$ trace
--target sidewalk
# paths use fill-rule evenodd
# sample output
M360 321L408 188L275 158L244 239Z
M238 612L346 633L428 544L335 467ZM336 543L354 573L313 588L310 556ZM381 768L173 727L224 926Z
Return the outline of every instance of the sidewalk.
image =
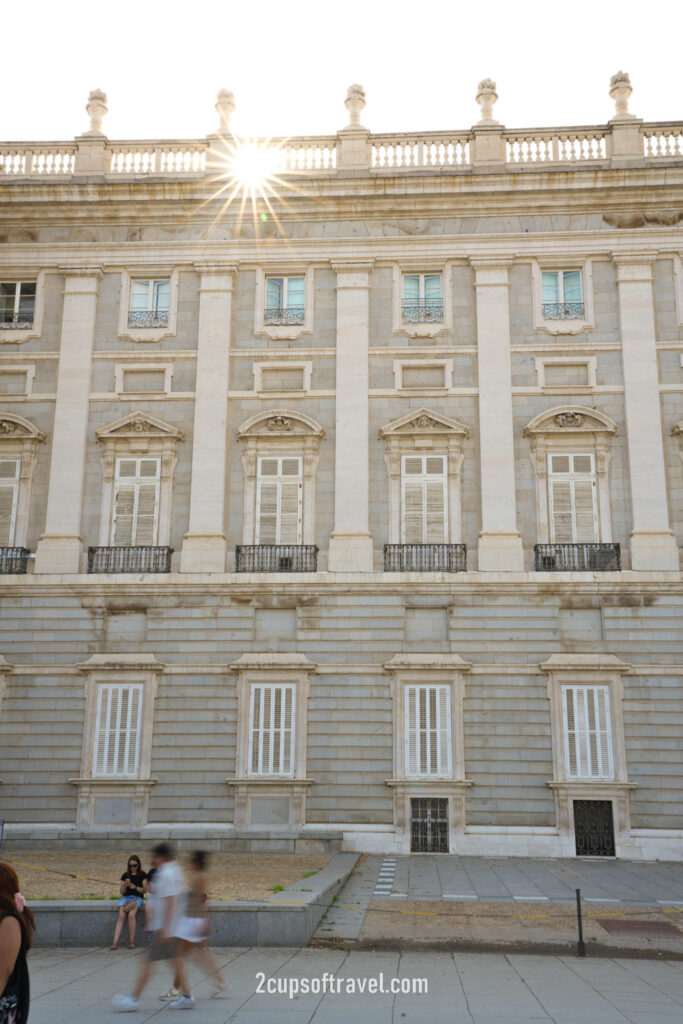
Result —
M626 954L631 955L683 957L683 863L464 857L462 856L367 856L362 858L315 933L313 945L352 948L437 948L567 953L575 949L577 937L575 889L581 888L585 941L590 955Z
M447 1021L451 1024L657 1024L679 1024L683 1018L683 964L678 962L512 955L460 953L345 952L340 950L236 949L216 951L229 983L225 998L209 999L210 986L195 967L189 969L198 1006L189 1019L201 1024L325 1024L423 1024L426 1019ZM125 951L57 949L35 951L29 954L33 995L29 1024L113 1024L173 1021L177 1015L156 998L168 983L168 967L162 964L140 1003L140 1011L124 1016L112 1012L111 999L116 992L129 990L142 953ZM286 995L257 994L258 972L286 983L293 979L322 979L326 971L343 980L376 978L427 979L427 994L312 994L290 1000Z

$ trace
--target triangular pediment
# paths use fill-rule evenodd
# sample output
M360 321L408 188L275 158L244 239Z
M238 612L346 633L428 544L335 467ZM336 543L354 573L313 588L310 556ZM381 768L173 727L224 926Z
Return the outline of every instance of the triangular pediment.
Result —
M100 441L112 439L127 438L166 438L176 440L183 440L183 432L156 418L147 413L136 411L96 431L96 435Z
M257 414L245 422L238 430L238 438L242 440L252 437L286 438L293 437L324 437L324 428L314 420L302 413L283 409L274 409Z
M0 441L6 440L10 441L25 440L44 441L45 434L36 427L29 421L15 414L2 412L0 415Z
M605 414L597 410L576 405L567 405L550 409L536 416L524 429L525 436L532 436L536 434L546 434L567 435L581 433L605 433L614 434L618 431L616 423Z
M465 437L469 437L469 429L463 424L426 408L422 408L417 410L413 410L396 420L380 428L379 433L382 438L410 435L459 435Z

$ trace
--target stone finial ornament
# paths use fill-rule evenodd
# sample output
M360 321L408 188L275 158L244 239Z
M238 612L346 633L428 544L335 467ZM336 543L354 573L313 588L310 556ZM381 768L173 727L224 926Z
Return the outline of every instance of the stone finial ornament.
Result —
M90 119L90 129L84 134L89 135L102 135L102 119L108 113L107 100L107 96L105 92L99 89L95 89L90 92L86 106L86 111Z
M230 131L230 119L236 107L234 93L226 89L222 89L218 92L216 101L215 108L219 115L219 133L225 133Z
M632 118L636 116L628 112L628 102L633 90L630 82L630 78L627 72L619 71L611 77L609 95L615 102L615 117L620 118Z
M360 119L362 110L366 105L366 97L364 88L359 84L352 84L348 89L345 101L345 105L349 113L349 123L348 127L362 127Z
M476 101L480 107L480 117L479 124L498 124L493 117L493 106L497 102L498 98L495 81L489 78L485 78L479 82L476 95Z

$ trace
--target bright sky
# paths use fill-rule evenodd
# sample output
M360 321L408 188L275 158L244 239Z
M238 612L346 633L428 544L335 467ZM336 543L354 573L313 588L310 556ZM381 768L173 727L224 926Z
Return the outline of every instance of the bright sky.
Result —
M110 139L199 138L216 129L215 94L222 86L235 92L237 107L231 127L241 136L332 134L347 123L343 103L348 85L357 81L365 87L368 101L362 123L375 132L465 128L477 121L476 84L483 77L493 77L498 87L497 119L511 128L604 123L614 112L608 93L609 76L621 68L629 72L634 89L630 110L647 120L683 120L683 84L680 67L680 42L683 17L681 0L572 0L571 4L534 0L430 0L340 0L222 0L34 0L30 5L4 0L2 19L2 84L0 88L0 138L4 140L66 140L88 128L84 107L90 88L106 90L110 109L103 126Z

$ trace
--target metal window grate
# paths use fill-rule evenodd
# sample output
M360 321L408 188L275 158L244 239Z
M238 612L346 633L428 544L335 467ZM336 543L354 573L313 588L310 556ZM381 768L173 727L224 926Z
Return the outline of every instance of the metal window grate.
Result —
M411 798L411 852L428 853L449 853L448 830L448 800L444 798Z
M613 811L613 805L611 801L596 800L575 800L573 803L576 850L576 856L615 856L615 845Z
M384 572L421 572L426 571L459 572L466 571L466 544L387 544L384 547Z
M305 308L301 306L275 307L265 307L264 316L264 323L268 326L280 326L304 324Z
M166 546L101 546L88 548L88 573L169 573L171 569L171 557L173 549Z
M402 303L402 321L405 323L439 323L443 321L443 304L441 300L437 302L409 303Z
M19 313L18 315L8 314L0 314L0 329L29 329L33 326L34 318L34 313Z
M585 306L583 302L563 302L559 303L543 302L542 307L543 318L550 320L561 320L584 319L584 314Z
M132 328L160 328L167 327L169 322L169 312L162 310L131 310L129 313L128 326Z
M0 547L0 574L27 574L27 560L29 553L28 549L21 547Z
M619 543L590 543L588 544L536 544L534 550L536 571L621 571L620 548Z
M236 547L236 572L316 572L318 548L314 545L241 545Z

